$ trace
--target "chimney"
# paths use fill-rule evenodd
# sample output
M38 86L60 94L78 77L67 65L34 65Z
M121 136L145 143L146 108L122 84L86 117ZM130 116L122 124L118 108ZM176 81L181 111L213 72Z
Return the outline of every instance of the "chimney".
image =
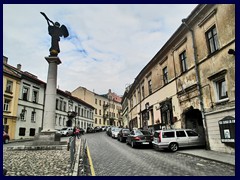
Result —
M21 64L17 64L17 69L20 70L21 70Z
M8 63L8 57L3 56L3 63L6 64Z

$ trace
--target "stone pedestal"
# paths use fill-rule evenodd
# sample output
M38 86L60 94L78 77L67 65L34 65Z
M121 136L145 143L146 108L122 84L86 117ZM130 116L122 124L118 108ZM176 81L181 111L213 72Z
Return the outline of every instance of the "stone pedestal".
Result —
M46 92L45 97L44 112L43 125L43 129L40 133L36 135L34 141L33 140L33 145L57 145L61 144L60 141L60 134L57 134L55 128L55 120L56 102L57 82L57 66L61 63L60 59L56 56L54 57L45 57L45 58L49 64L48 74L47 81Z
M61 134L58 134L54 132L41 132L41 133L35 136L32 145L36 146L55 145L59 145L66 144L66 142L60 142L61 138Z

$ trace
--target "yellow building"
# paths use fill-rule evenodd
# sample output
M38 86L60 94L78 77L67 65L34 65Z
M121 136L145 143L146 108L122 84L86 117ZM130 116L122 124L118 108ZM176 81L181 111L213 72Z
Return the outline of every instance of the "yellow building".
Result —
M3 126L5 131L9 134L11 140L12 139L15 137L16 127L16 121L18 117L17 118L19 92L20 88L20 84L21 78L20 80L20 75L17 74L9 68L9 65L7 64L8 58L3 56L3 104Z

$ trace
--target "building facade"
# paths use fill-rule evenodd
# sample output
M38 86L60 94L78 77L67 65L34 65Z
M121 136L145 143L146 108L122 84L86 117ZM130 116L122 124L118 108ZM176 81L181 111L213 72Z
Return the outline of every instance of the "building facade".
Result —
M8 64L8 58L4 56L3 57L3 127L6 132L10 135L10 138L15 137L16 121L17 123L18 115L18 95L20 90L21 76L11 69Z
M72 95L76 97L85 101L90 104L95 108L94 117L94 127L99 126L106 126L110 125L117 126L122 126L121 109L121 97L117 95L109 90L108 94L100 95L90 91L83 87L77 87L72 93Z
M46 83L40 80L34 75L28 72L21 70L21 66L19 63L16 68L12 66L7 63L7 58L3 56L4 66L3 64L4 70L3 87L4 95L3 99L4 103L3 112L3 124L4 128L9 134L11 139L20 139L33 138L36 134L40 133L43 127L44 109L45 97ZM86 131L87 127L90 126L92 127L94 122L93 119L94 107L82 100L72 96L70 92L64 91L57 89L56 103L55 130L61 129L68 126L78 126L82 128Z
M199 4L186 19L183 19L181 25L164 45L137 76L130 89L123 97L123 102L128 101L129 121L130 128L136 127L150 129L187 128L194 129L206 138L206 145L208 149L224 152L235 153L235 132L233 127L235 126L235 4ZM224 131L231 134L230 139L224 139L220 121L224 118L230 118L232 121L225 121L228 125L224 125Z

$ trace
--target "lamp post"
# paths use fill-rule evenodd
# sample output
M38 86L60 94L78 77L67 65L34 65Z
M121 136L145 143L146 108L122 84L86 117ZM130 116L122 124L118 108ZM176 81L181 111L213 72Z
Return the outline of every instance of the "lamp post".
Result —
M72 127L72 119L76 117L77 113L78 112L70 111L69 111L67 112L68 116L67 127ZM76 124L76 118L75 120L75 126Z

